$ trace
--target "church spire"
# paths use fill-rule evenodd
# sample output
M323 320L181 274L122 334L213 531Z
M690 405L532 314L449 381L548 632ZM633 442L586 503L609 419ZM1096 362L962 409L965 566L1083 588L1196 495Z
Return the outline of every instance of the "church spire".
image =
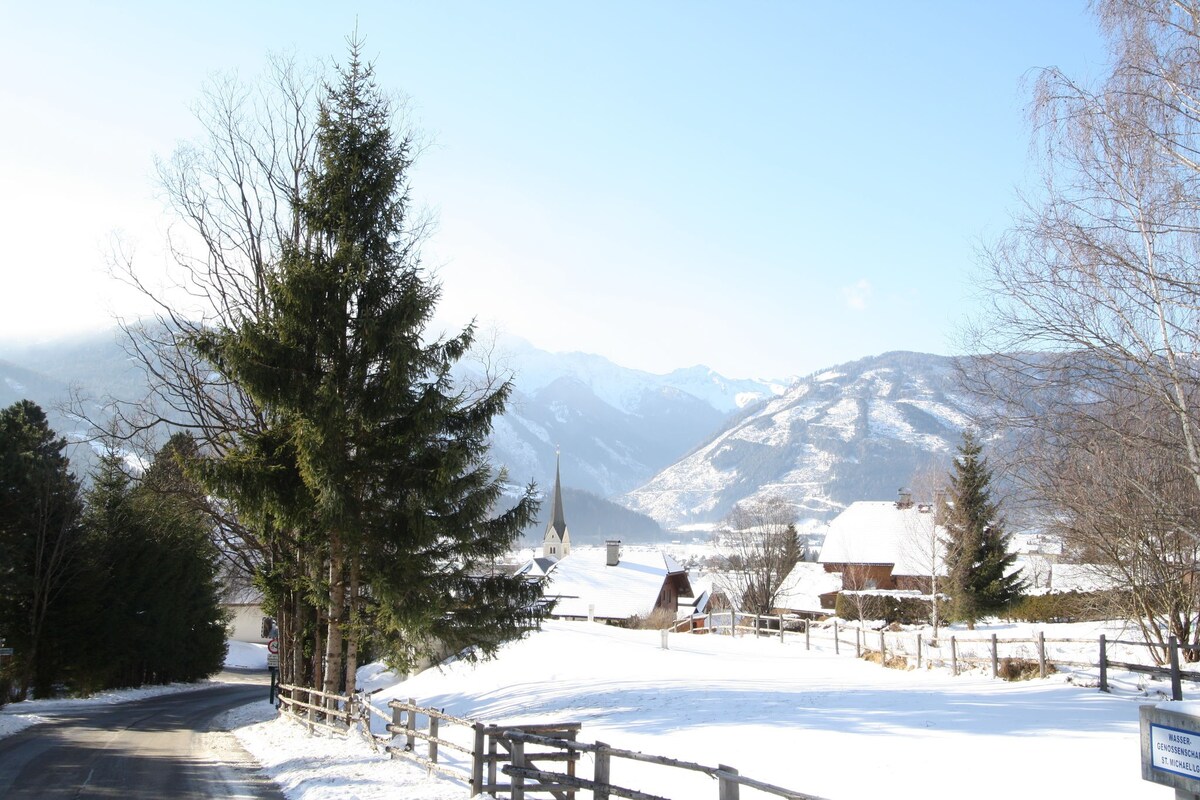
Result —
M565 518L561 491L560 464L561 458L560 453L556 448L556 469L552 516L545 533L543 545L543 557L549 556L560 557L568 555L570 551L570 540Z
M561 540L566 530L566 525L561 492L560 471L560 456L556 451L556 472L553 503L553 513L551 525Z

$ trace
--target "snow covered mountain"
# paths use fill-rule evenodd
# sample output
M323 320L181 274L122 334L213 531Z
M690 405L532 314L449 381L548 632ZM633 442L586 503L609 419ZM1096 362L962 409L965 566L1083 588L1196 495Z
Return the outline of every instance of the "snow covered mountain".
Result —
M608 496L628 491L647 480L719 430L733 411L785 390L779 382L728 379L704 367L697 366L662 375L621 367L600 356L581 353L549 353L512 336L501 339L489 356L495 369L513 374L515 390L504 416L494 425L492 460L508 468L510 479L521 484L532 479L543 485L553 480L556 450L561 452L563 484ZM482 366L464 361L457 375L465 383L482 381Z
M806 518L827 519L854 500L891 498L923 468L944 469L972 415L972 402L957 390L953 358L894 351L835 367L794 383L786 392L746 410L723 430L683 458L622 498L623 503L668 525L720 521L739 500L780 494L798 504Z
M516 485L534 481L545 488L553 484L556 448L561 448L563 484L607 497L635 488L719 430L733 411L784 390L778 382L728 379L700 365L661 375L621 367L602 357L581 353L550 353L514 337L504 337L487 355L488 368L479 360L464 359L455 373L461 387L483 383L486 371L514 374L515 388L507 410L494 428L492 460L507 469ZM88 434L84 421L54 410L69 399L71 386L96 399L89 411L103 418L102 398L111 397L128 401L145 396L145 376L129 359L114 331L33 346L0 346L0 408L27 396L48 411L55 429L75 440Z

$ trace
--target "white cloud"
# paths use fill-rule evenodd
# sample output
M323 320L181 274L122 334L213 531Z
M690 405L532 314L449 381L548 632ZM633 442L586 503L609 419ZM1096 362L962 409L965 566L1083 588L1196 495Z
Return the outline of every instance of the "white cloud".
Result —
M869 281L865 279L860 279L855 283L842 289L846 304L849 308L857 311L861 311L865 310L872 291L872 287Z

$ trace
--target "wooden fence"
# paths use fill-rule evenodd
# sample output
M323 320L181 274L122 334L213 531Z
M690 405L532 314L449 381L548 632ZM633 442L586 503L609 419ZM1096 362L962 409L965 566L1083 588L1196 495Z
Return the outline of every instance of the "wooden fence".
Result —
M726 765L711 766L616 748L600 742L591 743L578 741L581 723L493 725L445 714L444 710L419 706L414 699L388 701L389 714L372 705L368 693L347 697L289 685L280 685L280 710L303 724L349 734L356 727L374 749L419 763L430 771L466 784L471 798L483 793L520 800L543 796L559 800L574 800L580 790L588 790L595 800L621 797L633 800L668 800L633 788L615 785L609 780L612 759L623 759L706 774L717 780L717 800L738 800L741 785L791 800L822 800L816 796L790 790L740 775L737 769ZM594 766L590 779L577 774L580 753L592 753ZM385 734L372 733L371 717L381 721Z
M933 638L921 633L866 629L833 621L829 624L814 624L811 620L793 615L760 615L734 610L680 618L670 629L676 632L764 637L777 636L780 641L803 640L805 648L832 647L835 654L852 649L856 657L867 655L884 666L947 667L956 676L964 667L987 666L995 679L1012 661L1036 663L1039 677L1044 678L1058 667L1074 667L1099 670L1099 690L1109 692L1108 669L1112 667L1168 679L1171 683L1173 700L1182 700L1182 680L1200 681L1200 672L1180 670L1179 651L1187 648L1171 636L1166 644L1117 640L1070 638L1048 638L1040 631L1034 637L964 636L954 634ZM1136 648L1156 648L1167 650L1168 665L1113 660L1109 649L1115 645ZM1063 645L1084 645L1099 649L1097 661L1079 660L1060 652L1055 656L1054 647Z

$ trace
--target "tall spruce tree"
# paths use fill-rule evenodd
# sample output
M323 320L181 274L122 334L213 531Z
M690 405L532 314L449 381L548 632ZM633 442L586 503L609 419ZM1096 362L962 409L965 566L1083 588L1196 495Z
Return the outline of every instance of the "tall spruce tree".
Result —
M972 432L965 432L949 478L948 505L943 516L948 538L945 558L948 575L946 590L951 596L951 616L973 629L976 621L982 617L1000 612L1020 596L1024 586L1018 573L1010 573L1017 556L1009 551L1009 538L999 513L999 506L991 497L992 474L982 455L982 446Z
M305 644L315 650L307 675L293 666L292 681L310 680L333 693L351 689L361 635L369 631L377 652L404 669L422 656L474 646L486 654L527 627L540 590L520 579L493 575L480 567L505 552L537 510L532 486L511 509L497 514L504 484L487 461L486 437L511 392L510 383L470 395L452 384L450 370L472 344L473 327L452 338L428 341L425 333L440 291L420 270L418 237L409 218L407 173L412 161L412 141L391 131L392 115L355 40L337 86L329 87L319 115L317 164L298 203L308 236L301 244L287 246L267 285L270 314L232 329L214 331L196 340L196 349L261 406L266 426L233 442L227 457L203 470L209 484L231 498L274 549L260 584L287 620L281 628L285 663ZM316 601L325 622L314 627L317 608L306 612L303 604Z

